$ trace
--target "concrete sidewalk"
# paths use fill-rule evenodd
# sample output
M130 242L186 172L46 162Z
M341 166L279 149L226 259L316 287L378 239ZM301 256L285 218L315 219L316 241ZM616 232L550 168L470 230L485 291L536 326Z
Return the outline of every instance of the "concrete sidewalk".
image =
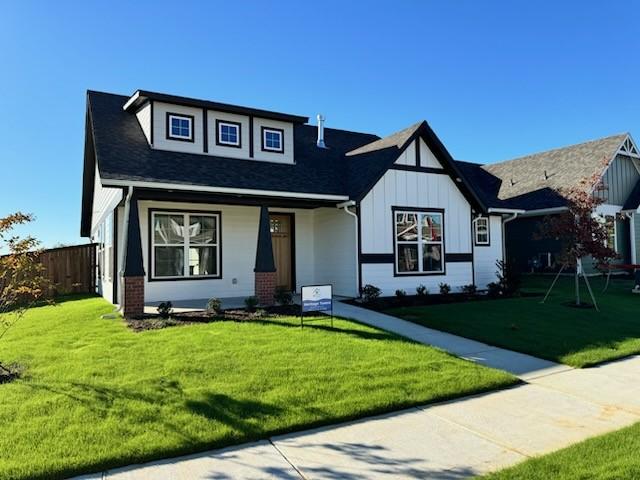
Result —
M334 315L349 318L368 325L400 335L418 342L437 347L447 351L455 355L483 365L507 371L526 381L539 377L570 370L570 367L524 354L496 347L473 340L429 328L395 317L341 302L334 302Z
M640 357L636 356L589 370L571 370L536 378L525 384L508 389L309 431L276 437L256 443L115 470L80 478L117 480L178 479L256 479L263 478L348 480L406 478L456 479L482 474L508 466L533 456L550 452L587 438L626 426L640 421Z

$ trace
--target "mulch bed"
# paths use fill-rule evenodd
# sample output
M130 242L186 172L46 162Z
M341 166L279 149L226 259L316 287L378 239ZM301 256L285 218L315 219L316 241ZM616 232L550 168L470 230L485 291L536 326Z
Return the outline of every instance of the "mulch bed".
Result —
M219 321L257 321L269 318L285 317L296 316L300 315L300 305L279 305L260 308L253 312L250 312L245 309L233 309L225 310L214 316L210 316L206 311L197 311L172 313L169 318L162 318L157 314L145 314L138 317L126 318L125 321L129 328L137 332L149 330L155 330L169 327L178 326L191 325L201 323L209 323Z

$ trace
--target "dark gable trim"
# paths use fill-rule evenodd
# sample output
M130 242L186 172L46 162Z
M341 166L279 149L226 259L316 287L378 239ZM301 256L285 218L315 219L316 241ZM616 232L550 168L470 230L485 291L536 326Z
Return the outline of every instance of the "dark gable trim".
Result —
M215 126L215 130L216 145L218 146L234 148L242 148L242 127L241 122L229 121L222 119L216 119ZM221 124L224 124L236 126L238 130L238 145L226 143L221 142L220 137L220 128Z
M150 143L153 147L154 141L154 103L152 100L150 103Z
M191 115L172 112L166 112L166 129L165 131L167 140L176 141L180 141L194 143L195 139L195 121L194 116ZM191 123L190 138L186 139L184 138L180 138L172 137L170 133L170 116L185 118L189 118Z
M472 227L473 245L479 247L487 247L491 246L490 225L490 216L481 215L472 220ZM477 243L477 239L476 230L477 220L478 218L487 219L487 227L488 243Z
M397 170L417 172L436 174L449 175L445 170L441 168L425 167L418 167L409 165L395 164L389 170Z
M249 116L249 157L252 158L254 157L254 120L253 116Z
M147 212L148 218L147 242L148 248L147 256L149 264L147 276L148 282L190 281L215 280L222 279L223 267L223 251L222 240L223 236L222 223L222 215L221 211L201 211L189 209L153 208L149 208ZM218 216L218 236L219 240L218 251L219 260L218 267L218 275L212 276L196 276L172 278L153 278L154 265L152 237L153 229L153 212L160 212L189 214L216 215Z
M84 165L83 168L82 193L80 236L85 237L91 237L91 227L93 204L94 189L96 170L96 159L94 143L93 124L91 117L91 110L89 102L89 97L87 97L87 107L85 123Z
M263 152L272 153L284 154L285 151L284 146L285 142L284 131L283 129L263 126L261 128L261 149ZM279 132L281 136L281 149L277 150L265 148L265 131L270 131Z
M395 157L386 170L381 171L371 184L355 199L360 202L378 182L388 170L397 167L402 167L399 165L394 165L398 157L405 151L408 146L418 138L422 138L429 149L432 151L443 167L444 173L448 174L461 192L473 208L479 211L486 212L486 208L468 181L461 173L454 160L441 142L426 121L421 124L403 145L398 149Z
M420 143L420 139L416 137L415 142L415 166L420 168L421 164L421 160Z
M285 212L269 211L269 216L273 215L288 216L290 219L290 224L291 232L290 230L291 266L290 264L291 272L291 279L292 289L295 293L297 289L296 269L297 271L296 262L296 239L295 216L295 212Z
M202 112L203 118L203 151L204 153L208 153L208 114L207 110L203 108Z
M392 236L393 256L392 260L394 273L394 277L434 276L445 276L447 268L447 255L445 249L446 232L445 225L445 210L440 208L431 208L404 206L392 206ZM397 264L396 260L397 256L396 241L396 226L395 224L396 212L407 212L430 213L438 213L442 215L442 258L443 271L439 272L421 272L399 273L397 270Z

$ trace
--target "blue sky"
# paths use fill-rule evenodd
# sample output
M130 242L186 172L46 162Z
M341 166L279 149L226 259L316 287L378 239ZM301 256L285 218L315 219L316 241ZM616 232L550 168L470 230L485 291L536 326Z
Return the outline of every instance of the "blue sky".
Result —
M385 2L254 2L250 1L218 2L3 2L0 18L0 216L16 210L35 213L38 221L28 229L47 245L80 242L79 227L85 99L86 89L128 94L140 88L313 116L320 111L327 117L327 126L385 135L426 118L455 158L486 163L625 131L640 139L640 35L640 7L632 1L533 1L401 1Z

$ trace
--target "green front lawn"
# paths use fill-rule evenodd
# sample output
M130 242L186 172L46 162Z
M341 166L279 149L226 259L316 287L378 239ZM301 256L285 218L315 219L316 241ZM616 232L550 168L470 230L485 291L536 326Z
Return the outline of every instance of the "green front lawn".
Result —
M547 455L529 460L515 466L484 477L488 480L518 480L550 480L607 480L636 479L640 478L640 424L636 424L630 427L611 433L590 439L567 448Z
M640 352L640 295L630 293L633 283L629 280L612 280L607 293L601 293L605 282L601 277L590 279L601 311L572 308L562 304L573 299L573 278L562 277L545 305L540 303L542 297L520 297L511 299L392 309L387 313L430 327L481 341L493 345L517 351L578 367L583 367L626 356ZM525 277L523 291L544 293L554 278L549 276ZM582 299L588 299L588 293L583 284Z
M0 386L0 478L55 478L254 440L275 434L354 418L506 386L517 381L511 375L466 362L435 349L401 339L397 336L340 319L331 330L328 320L320 320L300 330L297 317L264 322L219 322L134 333L119 319L100 319L113 308L100 298L85 298L34 309L0 342L0 358L7 363L18 362L26 367L25 378Z

